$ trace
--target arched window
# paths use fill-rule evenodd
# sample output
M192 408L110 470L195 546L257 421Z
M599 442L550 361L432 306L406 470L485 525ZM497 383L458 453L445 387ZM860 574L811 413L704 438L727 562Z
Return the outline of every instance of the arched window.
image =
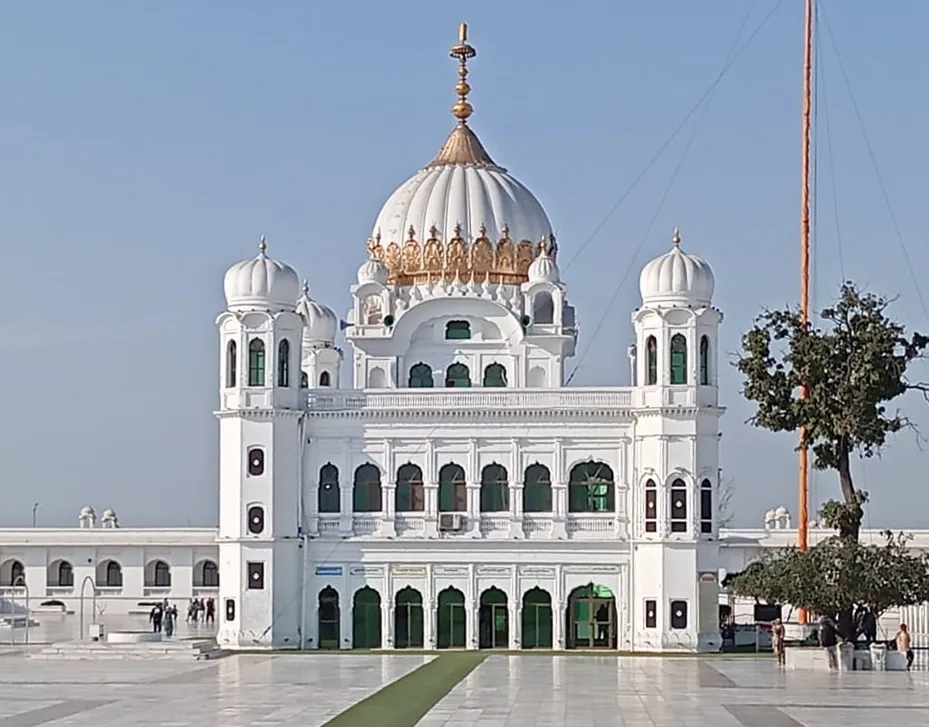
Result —
M687 493L686 484L682 479L678 478L671 483L670 494L670 510L671 532L676 533L683 533L687 532Z
M265 347L263 342L259 339L253 339L249 345L249 365L248 386L265 386Z
M713 530L713 506L712 485L709 479L704 479L701 484L700 497L701 495L700 506L701 534L712 534Z
M456 464L450 463L442 467L439 474L439 512L465 512L467 508L467 496L465 480L465 474L463 468Z
M544 465L537 463L526 468L524 479L524 513L547 513L552 511L552 501L551 478L549 469Z
M650 479L645 482L645 531L648 533L657 533L657 488L654 480Z
M331 377L329 371L322 371L319 376L319 387L323 388L331 386Z
M237 345L235 341L229 341L227 345L226 358L226 387L231 388L237 386Z
M506 368L502 365L498 363L492 363L486 367L484 371L483 384L484 387L506 387L507 383L506 378Z
M466 340L471 338L470 322L458 320L453 320L446 323L445 336L445 340Z
M280 387L289 387L290 355L290 345L288 340L284 339L280 341L278 349L277 376L277 385Z
M685 337L681 334L676 334L671 338L670 349L670 382L672 385L687 384L687 345Z
M154 569L154 581L153 585L156 587L171 587L171 575L169 565L163 561L158 560L155 564Z
M611 512L615 510L615 489L612 469L604 463L598 462L579 463L571 469L569 484L569 512L576 513L586 513Z
M11 576L10 585L16 587L23 585L25 582L25 572L23 564L17 560L11 564Z
M649 336L646 341L646 385L657 385L657 339L653 336Z
M547 324L553 324L554 320L554 304L552 296L549 292L541 292L535 295L533 302L533 323L546 325Z
M410 370L408 386L411 388L432 388L434 385L433 371L429 365L424 363L416 363Z
M108 587L122 587L122 574L120 564L114 561L108 561L105 574L105 585Z
M424 493L422 471L420 467L411 462L400 467L397 473L397 480L395 498L395 508L397 512L424 512Z
M494 463L484 467L481 475L480 506L481 512L505 512L509 510L509 487L507 470L501 465Z
M449 366L446 371L445 386L458 388L471 386L470 373L467 365L460 363L454 363Z
M353 511L359 513L380 512L382 508L381 485L380 470L375 465L368 463L359 466L355 471L353 487Z
M70 563L66 561L62 561L59 565L58 572L58 587L73 587L74 583L73 569Z
M202 586L208 588L219 588L219 574L217 564L210 560L203 562L202 569Z
M309 379L307 371L301 371L301 389L305 389L309 387Z
M710 385L709 357L709 341L708 337L704 335L700 340L699 358L700 380L700 385Z
M328 463L320 468L318 488L318 512L322 514L334 514L340 512L340 502L339 471L335 465Z

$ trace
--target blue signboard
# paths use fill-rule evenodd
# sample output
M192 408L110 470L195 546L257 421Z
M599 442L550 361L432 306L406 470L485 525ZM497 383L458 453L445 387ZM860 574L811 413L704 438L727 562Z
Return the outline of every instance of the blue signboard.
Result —
M315 571L315 576L342 576L343 572L342 566L316 566Z

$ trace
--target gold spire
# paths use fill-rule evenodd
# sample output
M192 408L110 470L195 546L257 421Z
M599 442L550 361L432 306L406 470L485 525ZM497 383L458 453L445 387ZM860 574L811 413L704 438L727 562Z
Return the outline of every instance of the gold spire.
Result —
M473 108L467 100L471 88L466 79L468 74L467 61L476 56L476 51L467 41L467 23L461 23L459 27L459 42L450 51L450 56L459 60L458 79L455 90L459 97L458 101L452 108L452 112L461 124L466 124L468 119L473 112Z

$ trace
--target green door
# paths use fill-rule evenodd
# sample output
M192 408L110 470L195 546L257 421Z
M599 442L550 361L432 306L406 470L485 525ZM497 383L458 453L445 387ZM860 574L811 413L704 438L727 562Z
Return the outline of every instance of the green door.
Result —
M419 592L411 587L405 587L398 592L396 596L394 620L394 647L398 649L411 648L424 648L424 624L422 596Z
M466 619L464 594L453 588L447 588L439 594L437 606L437 648L465 648L466 642Z
M318 649L340 649L340 611L338 594L332 587L328 586L319 593L318 608Z
M521 648L526 649L551 649L553 645L553 632L551 598L549 592L537 587L527 591L523 598Z
M373 589L366 587L357 591L354 597L352 614L353 618L353 649L375 649L381 647L381 602L380 595Z
M508 606L506 593L496 588L491 588L483 592L480 599L479 618L479 649L508 649L509 641Z

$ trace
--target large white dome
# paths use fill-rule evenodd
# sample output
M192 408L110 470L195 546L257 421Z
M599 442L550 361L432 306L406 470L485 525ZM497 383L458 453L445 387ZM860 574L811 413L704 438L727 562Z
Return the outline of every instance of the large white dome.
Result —
M715 277L709 264L700 258L681 251L679 232L675 230L673 246L671 251L647 263L640 274L640 291L643 303L647 305L667 305L710 306L715 286Z
M294 310L300 291L300 280L295 270L288 265L268 257L266 253L267 246L263 236L259 245L259 254L255 258L237 263L227 270L224 280L224 290L228 309L236 311L259 310Z
M401 185L388 199L381 210L374 225L373 236L379 237L382 247L392 243L403 244L412 231L417 240L425 240L434 226L438 240L447 241L459 236L468 241L483 235L482 227L490 239L497 239L506 226L511 240L537 243L544 237L551 238L552 226L540 202L527 188L491 159L472 130L462 122L451 133L435 160Z

